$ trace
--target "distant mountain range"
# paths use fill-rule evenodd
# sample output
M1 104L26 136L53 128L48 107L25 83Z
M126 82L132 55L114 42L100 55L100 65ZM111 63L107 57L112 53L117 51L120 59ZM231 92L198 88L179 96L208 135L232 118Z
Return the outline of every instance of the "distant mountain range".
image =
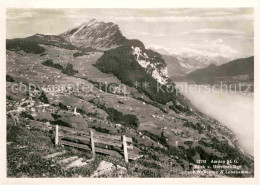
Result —
M185 79L186 74L198 69L206 67L212 64L220 65L225 63L231 60L231 59L218 55L219 56L206 56L198 54L192 53L190 53L172 54L163 49L153 49L156 51L160 53L165 61L167 65L170 78L176 81Z
M225 84L232 84L241 82L244 83L251 83L253 86L254 78L254 57L252 56L253 57L239 59L231 61L225 64L223 64L219 66L212 64L205 68L199 69L190 73L187 75L187 79L192 82L194 82L198 84L217 84L221 82Z

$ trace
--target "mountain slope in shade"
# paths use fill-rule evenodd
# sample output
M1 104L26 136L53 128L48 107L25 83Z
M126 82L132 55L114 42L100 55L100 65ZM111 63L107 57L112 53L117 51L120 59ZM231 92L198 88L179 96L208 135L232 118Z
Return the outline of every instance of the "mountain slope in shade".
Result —
M230 84L228 83L247 82L251 82L251 84L254 80L254 58L253 56L251 57L234 60L225 64L219 65L221 66L211 65L205 68L197 70L188 74L187 79L196 83L201 84L212 84L219 83L220 81Z
M168 51L164 49L160 48L155 49L151 47L154 51L156 51L164 56L177 60L183 68L185 68L188 70L194 70L196 69L205 67L209 65L209 64L213 64L220 65L232 60L232 58L228 58L224 56L217 54L211 56L206 54L191 52L186 52L176 53L172 51Z
M172 83L168 78L167 68L165 62L162 58L160 54L148 49L145 49L143 43L137 40L134 40L123 46L113 49L104 52L104 55L100 57L94 66L100 70L105 73L111 73L118 77L123 83L128 85L133 86L135 82L139 82L138 90L145 93L147 95L153 100L160 103L165 104L170 101L176 102L177 98L179 102L185 102L186 100L176 96L176 90L174 90L170 93L167 93L165 85ZM158 84L164 84L164 86L161 86L163 90L157 91ZM148 87L145 87L141 84L145 82L149 83ZM187 106L185 103L182 105Z
M53 45L57 46L66 47L67 49L71 48L75 49L75 47L71 46L71 44L61 37L56 35L46 35L40 34L36 34L25 38L26 40L33 41L40 44Z
M45 52L45 50L44 48L40 46L40 44L45 45L51 46L55 46L59 48L62 48L72 50L81 50L81 48L79 48L66 41L65 39L59 36L55 35L48 35L40 34L36 34L25 38L7 39L6 42L6 48L9 50L16 51L20 51L22 50L26 52L27 53L31 53L40 54Z
M187 73L193 71L197 69L203 68L211 64L221 65L222 64L228 62L228 59L220 56L215 57L201 56L202 55L194 56L176 55L163 55L163 58L166 60L167 64L171 65L171 62L175 63L179 63L180 67Z
M59 35L60 36L69 42L73 45L79 47L87 48L90 47L98 49L105 50L112 48L118 47L126 42L126 39L122 34L118 26L118 25L115 24L111 22L106 23L104 22L99 22L94 19L77 27L69 30Z
M220 65L230 61L229 59L219 55L217 56L206 56L199 54L193 53L189 53L173 54L163 49L152 49L155 51L161 54L167 65L169 76L169 77L175 81L181 81L185 80L185 77L187 73L189 73L198 69L204 68L212 64Z
M190 69L186 68L180 64L180 62L177 57L171 56L173 55L168 55L162 54L162 56L165 61L167 65L169 75L169 79L170 78L174 80L181 80L185 79L186 74L189 70Z

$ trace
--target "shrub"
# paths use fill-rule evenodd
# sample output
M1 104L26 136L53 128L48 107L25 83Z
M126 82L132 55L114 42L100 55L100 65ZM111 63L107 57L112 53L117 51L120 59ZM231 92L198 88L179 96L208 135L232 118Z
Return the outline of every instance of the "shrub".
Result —
M26 118L33 120L34 120L33 116L32 116L26 112L22 112L20 115L21 117Z
M184 141L184 145L185 144L190 147L192 146L193 142L194 141Z
M139 163L147 168L157 169L161 169L162 167L156 163L151 161L148 161L140 160Z
M168 107L177 113L181 113L180 112L175 106L176 105L171 105Z
M78 73L78 71L73 69L73 65L69 63L68 63L65 68L62 69L62 73L66 74L70 76L72 76L77 73Z
M72 126L68 123L61 120L57 120L49 122L54 125L58 125L63 126L70 127Z
M7 94L6 99L11 100L13 100L11 96L9 94L8 96Z
M41 94L38 99L42 102L46 104L49 104L49 101L44 92L45 91L41 91Z
M49 59L51 60L47 60L41 63L43 64L43 65L51 67L56 68L60 70L64 69L63 68L63 66L62 65L53 63L53 60Z
M160 109L162 112L167 114L169 112L164 108L165 107L160 104L154 101L152 101L146 100L140 97L135 98L134 96L134 98L138 100L147 103L145 104L149 104Z
M6 77L6 82L14 82L15 81L11 76L7 74Z
M51 114L54 119L56 120L60 118L61 118L61 116L57 114L53 113Z
M186 121L183 125L183 126L192 128L196 130L198 130L199 133L203 132L201 131L205 129L200 125L202 124L198 123L194 124L191 122Z
M85 52L77 52L72 55L75 57L75 58L80 56L87 55L89 54Z
M108 129L94 126L92 126L92 128L99 132L104 133L110 133L110 131Z
M137 128L139 125L139 121L136 115L127 114L125 115L121 112L113 108L109 107L110 108L105 108L105 110L109 116L108 115L108 120L113 121L111 122L121 123L126 126L131 127Z
M58 105L60 109L64 110L68 110L67 106L60 102L59 103Z
M89 102L94 104L95 105L99 108L103 110L108 114L108 118L106 118L112 122L118 123L122 123L120 124L130 127L137 128L139 125L139 120L136 115L128 114L124 114L121 112L111 107L107 108L105 105L95 101L94 99L90 100L89 101Z
M142 133L147 136L151 138L153 140L160 143L161 144L167 147L168 145L168 144L164 135L163 136L163 131L160 136L154 134L148 131L144 130L143 129Z

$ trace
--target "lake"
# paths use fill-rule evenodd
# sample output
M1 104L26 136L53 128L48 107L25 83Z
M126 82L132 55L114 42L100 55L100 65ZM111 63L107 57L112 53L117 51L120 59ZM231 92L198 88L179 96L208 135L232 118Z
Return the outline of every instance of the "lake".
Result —
M251 95L241 93L229 92L225 90L215 89L213 91L206 87L201 85L189 85L186 83L176 83L177 88L181 91L183 95L189 99L200 111L214 118L233 131L236 135L238 137L241 148L254 157L254 97L251 93Z

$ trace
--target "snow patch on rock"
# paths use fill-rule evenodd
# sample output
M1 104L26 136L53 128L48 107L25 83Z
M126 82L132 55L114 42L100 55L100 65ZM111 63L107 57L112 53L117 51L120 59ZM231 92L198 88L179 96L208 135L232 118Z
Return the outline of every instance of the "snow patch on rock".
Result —
M168 80L168 72L167 67L157 68L156 65L160 63L151 63L147 54L142 51L141 48L132 46L132 54L137 57L136 58L137 62L144 68L145 68L148 73L148 70L147 70L149 67L149 71L153 71L151 73L152 77L158 81L159 83L163 84L167 84Z

